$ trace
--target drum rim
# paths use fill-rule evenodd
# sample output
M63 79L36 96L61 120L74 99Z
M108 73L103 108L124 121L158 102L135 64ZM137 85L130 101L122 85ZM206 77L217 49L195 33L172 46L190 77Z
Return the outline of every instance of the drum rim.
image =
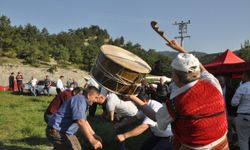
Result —
M139 73L150 73L152 69L151 68L146 61L145 61L141 58L135 54L125 49L114 45L105 44L100 47L101 51L105 56L106 57L108 58L115 63L116 63L125 68L132 71ZM136 59L140 60L143 65L145 65L145 68L143 70L139 71L136 69L132 68L128 66L124 66L123 64L118 61L115 60L111 57L105 54L104 50L105 52L105 49L104 48L108 46L108 47L112 47L120 49L121 51L125 51L129 53L134 55L136 58Z
M107 90L109 92L119 95L123 95L123 94L113 90L105 86L97 80L93 74L92 75L92 71L90 74L91 78L92 78L97 82L100 87L101 85L101 88L103 88ZM137 95L137 93L132 93L135 95ZM141 84L136 84L139 85Z

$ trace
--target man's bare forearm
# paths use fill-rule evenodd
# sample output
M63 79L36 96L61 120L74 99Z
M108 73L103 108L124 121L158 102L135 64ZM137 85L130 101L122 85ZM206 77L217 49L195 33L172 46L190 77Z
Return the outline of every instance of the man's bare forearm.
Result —
M78 124L80 129L84 136L88 139L91 144L95 139L93 135L93 130L91 131L89 127L90 126L87 120L79 119L81 120L77 120L77 124Z
M149 128L149 125L145 124L142 124L138 126L130 131L129 131L125 133L124 134L125 139L132 137L137 136L141 134Z

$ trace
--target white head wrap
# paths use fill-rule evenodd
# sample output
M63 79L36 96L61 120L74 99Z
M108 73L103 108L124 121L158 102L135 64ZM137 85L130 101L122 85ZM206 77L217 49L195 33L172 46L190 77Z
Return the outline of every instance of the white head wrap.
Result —
M179 54L178 54L176 58L172 61L171 66L173 68L179 71L187 72L188 73L200 71L200 63L198 59L194 56L191 54L185 53L181 53Z

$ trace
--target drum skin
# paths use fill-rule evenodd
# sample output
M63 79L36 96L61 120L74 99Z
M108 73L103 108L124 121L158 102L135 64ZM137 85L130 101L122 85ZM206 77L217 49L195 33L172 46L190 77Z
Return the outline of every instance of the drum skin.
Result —
M138 62L134 60L130 60L134 57L139 57L135 55L135 56L126 60L122 63L109 57L107 53L105 53L105 49L110 48L119 48L111 45L104 45L104 48L102 45L99 55L98 55L95 63L91 70L91 74L92 76L98 83L111 92L118 94L136 94L138 93L141 81L151 69L148 65L144 70L140 69L137 73L133 67L133 63L137 63L136 65L138 65ZM118 51L120 56L125 50L120 48ZM126 62L127 61L135 61L133 62L128 62L129 66L125 66ZM142 61L140 63L144 65L146 62L143 61L143 60L139 60ZM131 53L129 52L129 55L133 54ZM143 67L145 66L138 66L144 68ZM126 55L123 57L127 57ZM114 56L115 58L115 53Z

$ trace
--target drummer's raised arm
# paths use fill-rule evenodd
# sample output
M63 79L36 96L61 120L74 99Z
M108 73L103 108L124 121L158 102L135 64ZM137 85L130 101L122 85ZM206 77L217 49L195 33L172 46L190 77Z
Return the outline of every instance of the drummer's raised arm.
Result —
M170 43L166 44L175 50L181 53L187 53L187 51L175 40L171 40Z
M156 113L152 108L148 107L148 105L136 96L134 95L129 95L129 99L136 104L139 109L148 117L152 120L156 122Z

